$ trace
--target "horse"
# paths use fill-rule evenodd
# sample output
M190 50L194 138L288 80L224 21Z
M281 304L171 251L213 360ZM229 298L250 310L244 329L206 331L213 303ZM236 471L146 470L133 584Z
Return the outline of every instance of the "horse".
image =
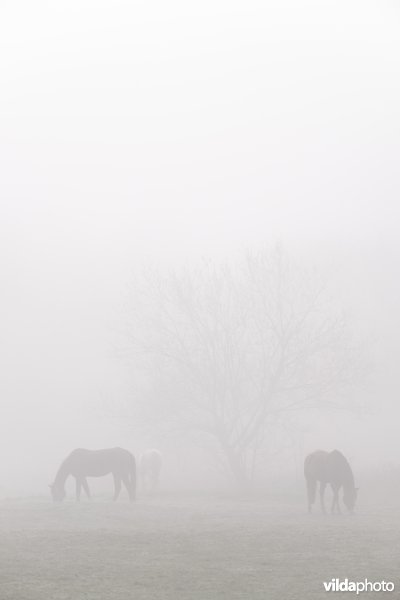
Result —
M153 491L157 490L159 485L159 480L162 464L162 455L157 449L148 449L140 457L139 466L143 490L149 489Z
M319 480L320 486L320 501L323 514L325 510L324 496L326 485L330 484L333 491L333 498L331 510L333 515L336 510L340 515L339 491L343 486L343 502L350 513L353 513L356 501L358 488L354 486L354 478L352 470L347 460L342 453L337 450L330 452L318 450L306 456L304 464L304 473L307 487L308 503L308 510L311 514L311 508L315 501L317 483Z
M90 498L90 491L85 477L101 477L110 473L113 475L115 491L113 499L116 501L121 491L121 482L123 482L128 492L131 501L135 501L136 489L136 462L134 456L127 450L117 447L113 448L96 450L90 450L79 448L72 451L64 460L58 470L53 484L50 485L53 501L58 502L62 502L66 496L65 485L67 478L71 475L76 479L76 500L79 501L82 487L86 493L87 497Z

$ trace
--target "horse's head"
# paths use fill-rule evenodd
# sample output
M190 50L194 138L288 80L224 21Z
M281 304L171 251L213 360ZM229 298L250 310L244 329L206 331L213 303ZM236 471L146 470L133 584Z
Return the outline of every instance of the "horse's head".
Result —
M49 486L51 491L52 498L54 502L62 502L64 499L66 495L65 489L63 487L59 487L54 484L50 484Z
M346 489L344 490L343 499L343 501L346 507L350 513L353 513L356 502L358 489L353 487L354 488Z

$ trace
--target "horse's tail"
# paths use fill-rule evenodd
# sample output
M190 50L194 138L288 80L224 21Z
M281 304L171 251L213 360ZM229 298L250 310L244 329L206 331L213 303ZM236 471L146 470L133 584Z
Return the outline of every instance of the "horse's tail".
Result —
M135 500L136 496L136 460L133 454L130 454L129 469L129 473L131 492L130 496L132 501Z

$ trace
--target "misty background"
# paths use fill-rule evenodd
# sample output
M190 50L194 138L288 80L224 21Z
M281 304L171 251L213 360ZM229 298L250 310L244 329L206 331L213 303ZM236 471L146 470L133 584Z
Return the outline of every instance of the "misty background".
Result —
M44 493L60 462L74 447L99 448L120 445L137 453L149 446L161 447L175 484L198 486L217 479L199 448L191 448L198 470L197 480L185 463L186 447L164 429L126 420L123 409L127 402L135 405L129 360L120 357L121 334L126 326L128 289L135 275L150 264L166 269L193 266L204 257L217 262L239 260L244 253L280 244L298 261L325 273L338 306L348 312L355 333L368 344L375 367L358 393L369 405L362 413L320 413L302 417L292 456L291 472L302 478L300 457L318 447L341 449L350 459L356 472L369 465L399 465L399 283L398 194L400 74L399 7L393 2L254 2L139 2L74 1L64 3L5 1L0 10L0 203L0 270L1 274L0 317L0 455L0 494Z

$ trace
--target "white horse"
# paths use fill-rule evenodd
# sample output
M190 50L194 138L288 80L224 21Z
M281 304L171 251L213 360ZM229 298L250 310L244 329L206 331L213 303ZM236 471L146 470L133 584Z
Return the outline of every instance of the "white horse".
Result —
M157 449L148 449L140 455L139 464L139 468L142 484L143 491L154 491L158 489L162 463L162 455Z

